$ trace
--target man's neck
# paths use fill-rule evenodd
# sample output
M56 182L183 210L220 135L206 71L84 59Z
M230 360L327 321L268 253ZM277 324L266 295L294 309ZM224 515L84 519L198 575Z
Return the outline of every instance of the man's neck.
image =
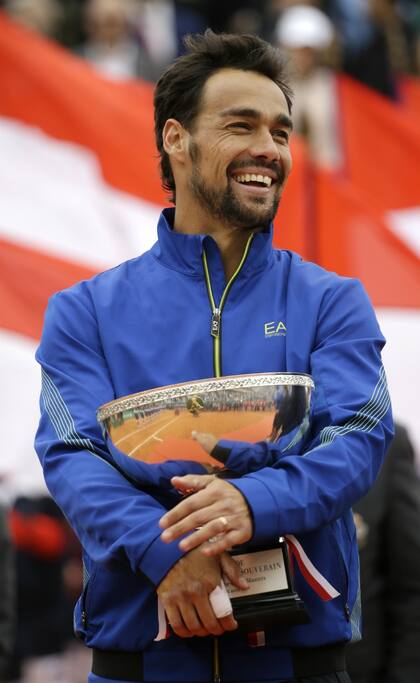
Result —
M237 269L241 260L248 240L251 233L256 230L239 229L231 232L217 232L212 235L213 239L215 240L220 251L225 274L226 282L230 282L229 281Z
M211 236L215 241L220 251L225 274L226 281L228 282L237 269L243 255L250 234L257 230L239 227L237 228L225 225L216 221L205 221L201 222L196 220L193 224L180 219L179 214L175 210L174 231L186 234L206 234Z

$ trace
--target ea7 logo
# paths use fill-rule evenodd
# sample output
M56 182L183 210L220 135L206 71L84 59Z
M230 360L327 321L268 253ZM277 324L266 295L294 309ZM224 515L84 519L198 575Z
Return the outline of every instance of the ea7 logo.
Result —
M277 336L285 336L287 331L285 324L281 321L277 322L273 321L272 322L268 322L264 324L264 330L266 338Z

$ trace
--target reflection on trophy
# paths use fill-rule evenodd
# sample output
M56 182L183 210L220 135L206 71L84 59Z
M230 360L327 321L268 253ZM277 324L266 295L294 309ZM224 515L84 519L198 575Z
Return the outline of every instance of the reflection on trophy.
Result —
M294 373L268 373L220 377L183 383L141 392L120 398L104 405L98 411L98 419L116 454L146 463L155 463L177 459L188 460L202 463L205 469L215 472L217 476L232 478L236 474L228 470L212 455L207 453L191 436L192 431L197 430L211 434L217 439L251 442L266 441L278 444L279 457L297 447L308 429L310 422L312 393L314 385L310 375ZM259 630L271 624L285 624L290 625L307 622L309 618L303 603L294 590L287 547L283 538L270 547L236 548L232 552L250 586L249 590L238 592L231 586L227 586L239 627L249 630Z
M204 403L203 399L199 396L194 395L187 399L187 408L193 416L198 417L200 411L204 409Z
M276 410L273 421L272 430L268 441L276 443L282 435L287 434L300 425L305 414L307 399L306 391L296 391L295 387L289 385L278 387L275 392L274 401Z

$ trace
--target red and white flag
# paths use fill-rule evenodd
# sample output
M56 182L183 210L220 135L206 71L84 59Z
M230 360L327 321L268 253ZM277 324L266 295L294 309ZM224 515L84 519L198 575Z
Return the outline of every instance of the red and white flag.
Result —
M315 174L315 196L317 248L316 259L324 266L341 274L360 277L374 304L383 331L388 341L384 351L384 356L395 417L407 425L420 451L420 424L417 416L417 383L407 378L420 376L420 355L418 351L420 340L420 132L412 108L393 102L362 85L345 77L338 79L338 91L344 166L340 172L333 174L318 169Z

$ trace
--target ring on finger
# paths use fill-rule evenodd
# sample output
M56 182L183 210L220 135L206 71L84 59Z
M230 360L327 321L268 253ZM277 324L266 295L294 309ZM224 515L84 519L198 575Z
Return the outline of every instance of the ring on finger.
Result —
M212 543L216 542L222 538L224 532L222 531L216 535L209 538L207 542ZM226 518L227 517L221 516L215 520L222 524L225 529L228 525L228 522Z

